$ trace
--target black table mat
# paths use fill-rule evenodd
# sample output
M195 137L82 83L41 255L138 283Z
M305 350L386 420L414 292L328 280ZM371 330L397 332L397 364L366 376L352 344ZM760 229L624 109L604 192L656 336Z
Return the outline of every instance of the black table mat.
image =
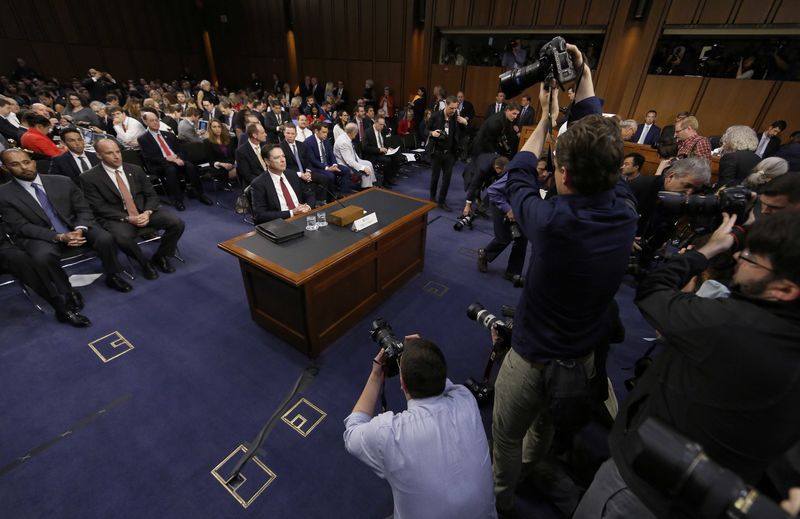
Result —
M301 272L400 219L410 213L426 205L425 202L391 194L384 190L374 189L365 192L349 200L343 202L344 206L356 205L366 210L368 214L375 211L378 219L377 223L357 233L350 230L350 226L341 227L330 224L315 231L306 231L303 237L281 244L277 244L258 234L239 240L236 245L277 265L295 273ZM306 219L302 217L287 223L298 229L305 229ZM330 219L330 213L342 208L337 204L328 206L325 211Z

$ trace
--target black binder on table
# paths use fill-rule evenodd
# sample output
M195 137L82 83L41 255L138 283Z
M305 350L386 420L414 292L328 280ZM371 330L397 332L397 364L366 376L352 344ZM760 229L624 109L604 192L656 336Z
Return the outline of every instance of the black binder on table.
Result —
M304 228L299 228L280 218L257 225L256 229L258 233L275 243L282 243L304 236Z

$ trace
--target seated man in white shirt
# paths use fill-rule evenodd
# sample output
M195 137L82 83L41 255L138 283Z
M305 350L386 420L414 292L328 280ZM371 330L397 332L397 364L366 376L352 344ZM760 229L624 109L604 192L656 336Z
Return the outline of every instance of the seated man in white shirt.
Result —
M138 148L137 138L146 132L143 124L137 120L127 116L121 107L115 106L108 110L109 115L113 118L114 128L116 135L116 139L126 147L131 148Z
M354 175L359 175L361 180L361 188L367 188L372 187L376 180L373 166L371 162L359 158L353 146L353 140L358 136L358 126L354 123L348 123L345 127L345 133L339 135L336 139L334 145L334 155L337 163L344 165L350 168Z
M491 464L486 435L475 398L464 386L453 384L446 376L446 361L440 349L434 344L417 336L406 337L399 363L400 386L408 402L408 409L401 413L386 412L372 418L384 379L384 359L388 368L398 359L385 359L382 349L374 360L371 373L364 389L352 412L345 420L344 442L347 450L367 465L380 477L387 480L392 489L394 504L394 519L421 519L426 518L449 519L483 519L496 517Z
M250 192L251 202L255 225L279 218L287 219L295 215L309 212L311 208L306 202L305 198L306 194L302 189L299 179L296 174L285 175L286 167L286 158L283 150L279 144L265 146L261 154L267 165L267 173L259 175L250 185Z
M304 141L312 136L312 130L308 128L308 121L311 116L307 116L302 114L298 116L297 124L296 135L295 139L300 142L306 142Z

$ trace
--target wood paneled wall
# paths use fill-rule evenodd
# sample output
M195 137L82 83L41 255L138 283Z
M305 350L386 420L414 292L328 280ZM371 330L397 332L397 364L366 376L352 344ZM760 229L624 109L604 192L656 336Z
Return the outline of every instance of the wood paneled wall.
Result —
M763 24L795 24L800 23L800 9L796 1L790 0L672 0L666 20L666 25L740 25Z
M84 78L89 67L110 71L119 82L140 77L170 79L179 77L187 65L195 76L205 76L208 72L202 45L202 22L194 0L171 0L167 2L130 2L122 0L7 0L3 5L0 21L0 67L3 74L10 73L16 65L15 58L21 57L42 74L65 81L74 76Z
M440 28L450 27L497 28L517 27L524 28L595 26L605 26L609 21L609 17L616 0L566 0L559 2L548 0L429 0L432 5L433 25Z

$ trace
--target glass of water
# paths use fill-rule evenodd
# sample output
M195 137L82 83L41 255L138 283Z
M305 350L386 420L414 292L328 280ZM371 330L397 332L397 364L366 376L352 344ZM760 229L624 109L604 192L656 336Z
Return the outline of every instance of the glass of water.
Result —
M318 228L317 219L316 215L309 215L306 219L306 225L305 230L310 231L316 231Z
M318 227L325 227L328 225L326 217L326 213L323 211L319 211L317 214L317 223Z

